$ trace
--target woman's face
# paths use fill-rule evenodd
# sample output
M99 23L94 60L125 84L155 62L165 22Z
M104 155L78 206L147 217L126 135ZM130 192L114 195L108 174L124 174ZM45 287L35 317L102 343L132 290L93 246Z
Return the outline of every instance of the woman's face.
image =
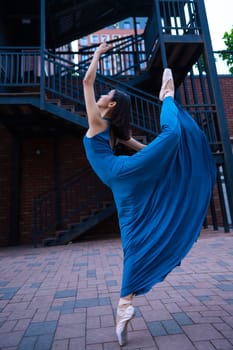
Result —
M97 104L99 107L106 108L108 107L110 102L112 101L114 96L115 90L110 90L108 93L108 94L101 95L97 102Z

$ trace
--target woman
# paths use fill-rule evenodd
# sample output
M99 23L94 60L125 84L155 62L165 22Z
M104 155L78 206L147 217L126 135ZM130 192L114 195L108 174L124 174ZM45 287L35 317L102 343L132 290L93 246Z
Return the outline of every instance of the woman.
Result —
M134 317L134 308L132 304L133 296L146 293L157 283L163 280L170 271L180 263L197 239L201 229L209 204L215 180L215 166L204 134L193 120L190 115L174 102L174 85L171 70L166 68L163 75L162 86L159 97L163 102L160 119L161 129L160 135L147 146L140 143L130 136L129 126L130 106L129 96L116 90L111 90L108 94L103 96L96 102L94 88L97 67L100 56L110 48L104 43L97 48L83 81L85 101L89 124L89 128L84 138L84 144L87 157L95 172L105 184L111 188L116 204L118 215L124 258L122 285L116 320L116 333L120 345L124 345L126 341L128 322ZM112 149L117 142L121 142L139 152L129 156L116 156Z

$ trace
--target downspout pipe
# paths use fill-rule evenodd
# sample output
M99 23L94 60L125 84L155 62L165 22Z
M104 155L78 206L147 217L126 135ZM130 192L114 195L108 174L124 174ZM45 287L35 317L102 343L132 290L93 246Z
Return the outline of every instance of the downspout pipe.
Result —
M40 61L41 59L40 66L40 109L44 110L45 92L45 50L46 46L45 43L46 33L45 20L46 16L45 11L45 0L41 0L40 3Z

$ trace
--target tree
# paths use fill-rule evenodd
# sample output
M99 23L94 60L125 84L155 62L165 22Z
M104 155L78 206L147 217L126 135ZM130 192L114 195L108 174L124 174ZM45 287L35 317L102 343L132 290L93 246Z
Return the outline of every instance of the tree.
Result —
M229 71L232 75L233 73L233 26L231 30L229 33L227 32L224 33L223 38L225 44L227 48L226 50L222 51L219 55L224 61L225 59L228 67L229 67Z

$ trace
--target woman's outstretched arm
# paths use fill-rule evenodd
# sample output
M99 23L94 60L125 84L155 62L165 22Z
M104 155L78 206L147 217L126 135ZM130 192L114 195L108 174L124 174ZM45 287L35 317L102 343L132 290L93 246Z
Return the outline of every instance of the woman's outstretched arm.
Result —
M110 46L106 43L102 43L96 50L94 53L91 63L85 75L83 80L84 96L86 108L87 115L88 117L89 129L95 129L102 126L103 121L100 117L100 112L96 102L95 94L94 90L94 86L96 75L96 71L98 66L98 62L102 54L106 52L110 49Z

